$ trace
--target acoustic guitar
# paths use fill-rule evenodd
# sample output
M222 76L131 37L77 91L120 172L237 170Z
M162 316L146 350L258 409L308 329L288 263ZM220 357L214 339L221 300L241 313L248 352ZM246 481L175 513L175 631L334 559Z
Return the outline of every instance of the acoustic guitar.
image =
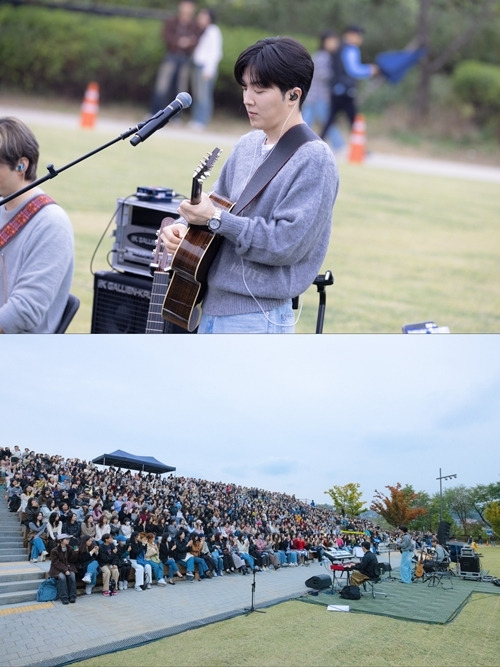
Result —
M421 578L423 577L425 573L423 565L423 548L420 552L417 564L416 563L415 573L415 577L417 578Z
M201 308L204 295L206 291L206 280L209 269L222 243L222 237L213 233L206 228L191 224L176 250L171 263L171 275L162 309L162 317L170 322L179 326L190 332L194 331L198 325L201 317ZM211 168L221 153L220 148L216 148L198 166L193 176L190 204L197 204L201 201L202 185L203 181L209 176ZM225 198L211 192L210 198L219 207L230 211L234 204Z

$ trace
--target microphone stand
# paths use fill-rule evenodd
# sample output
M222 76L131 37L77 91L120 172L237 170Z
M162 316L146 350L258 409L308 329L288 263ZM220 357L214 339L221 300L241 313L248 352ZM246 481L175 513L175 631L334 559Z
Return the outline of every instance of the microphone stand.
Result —
M390 576L386 577L385 581L394 581L397 579L396 578L392 576L392 572L391 557L392 544L388 544L387 550L389 561L389 575Z
M251 589L251 606L249 609L245 609L247 617L251 612L266 613L265 611L261 610L255 608L254 604L256 583L255 582L256 567L254 564L253 573L253 579Z
M153 119L149 119L140 123L136 126L127 130L114 139L87 153L58 169L52 164L47 165L47 169L48 173L44 176L36 180L17 191L0 200L0 206L5 204L28 191L55 177L64 171L87 159L100 152L121 140L124 140L149 123Z

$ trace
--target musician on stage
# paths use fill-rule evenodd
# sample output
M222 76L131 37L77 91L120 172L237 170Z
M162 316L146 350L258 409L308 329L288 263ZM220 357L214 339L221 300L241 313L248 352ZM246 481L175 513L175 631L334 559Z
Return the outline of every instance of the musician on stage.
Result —
M412 584L412 560L414 549L413 542L406 526L401 526L400 529L402 536L399 544L399 548L401 552L400 572L401 582L405 584Z
M432 556L424 561L423 567L426 572L430 572L434 570L440 566L449 556L449 555L445 548L441 545L440 545L437 538L433 537L431 541L432 548L433 552Z
M359 563L344 563L344 570L351 571L350 584L353 585L359 586L364 582L370 579L376 579L379 575L379 570L377 557L371 550L371 545L369 541L364 541L360 544L363 551L363 557Z
M178 207L183 221L166 227L160 236L168 251L173 254L187 230L186 223L206 228L223 237L222 245L209 271L202 315L198 333L294 333L295 312L292 308L292 298L302 294L313 282L322 266L329 244L333 208L338 188L338 172L331 150L315 135L307 134L307 141L301 144L262 191L237 215L217 205L203 192L200 204L192 205L187 199ZM244 104L253 130L241 138L223 167L214 192L236 203L257 168L267 160L272 160L275 147L287 145L288 139L283 141L291 129L303 125L309 131L302 118L301 108L309 90L314 68L310 55L300 43L290 38L275 37L258 41L240 54L234 68L235 79L242 87Z
M39 188L30 189L2 205L2 199L12 195L35 181L39 156L39 144L32 131L19 119L12 117L1 117L0 122L0 333L54 333L62 317L69 293L73 275L73 230L69 219L64 210Z

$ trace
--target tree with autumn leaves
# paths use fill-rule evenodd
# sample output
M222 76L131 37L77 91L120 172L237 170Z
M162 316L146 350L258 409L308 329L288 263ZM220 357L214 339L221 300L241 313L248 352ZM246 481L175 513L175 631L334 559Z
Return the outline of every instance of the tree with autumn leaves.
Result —
M410 525L415 519L426 513L426 509L419 504L419 495L409 486L403 487L399 482L394 486L388 484L385 488L389 490L389 494L385 495L381 492L375 489L375 496L370 507L370 509L376 512L380 515L392 526Z

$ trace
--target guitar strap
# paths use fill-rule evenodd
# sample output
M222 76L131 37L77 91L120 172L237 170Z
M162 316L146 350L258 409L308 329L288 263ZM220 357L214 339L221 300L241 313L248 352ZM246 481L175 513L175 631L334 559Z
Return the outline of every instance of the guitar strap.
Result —
M259 195L287 162L301 145L310 141L319 140L319 137L304 123L294 126L284 134L266 160L261 164L247 184L235 205L230 212L235 215L239 215L246 206Z
M33 217L37 213L44 207L49 204L55 203L52 198L45 194L41 194L30 200L0 231L0 249L6 246L28 223Z

